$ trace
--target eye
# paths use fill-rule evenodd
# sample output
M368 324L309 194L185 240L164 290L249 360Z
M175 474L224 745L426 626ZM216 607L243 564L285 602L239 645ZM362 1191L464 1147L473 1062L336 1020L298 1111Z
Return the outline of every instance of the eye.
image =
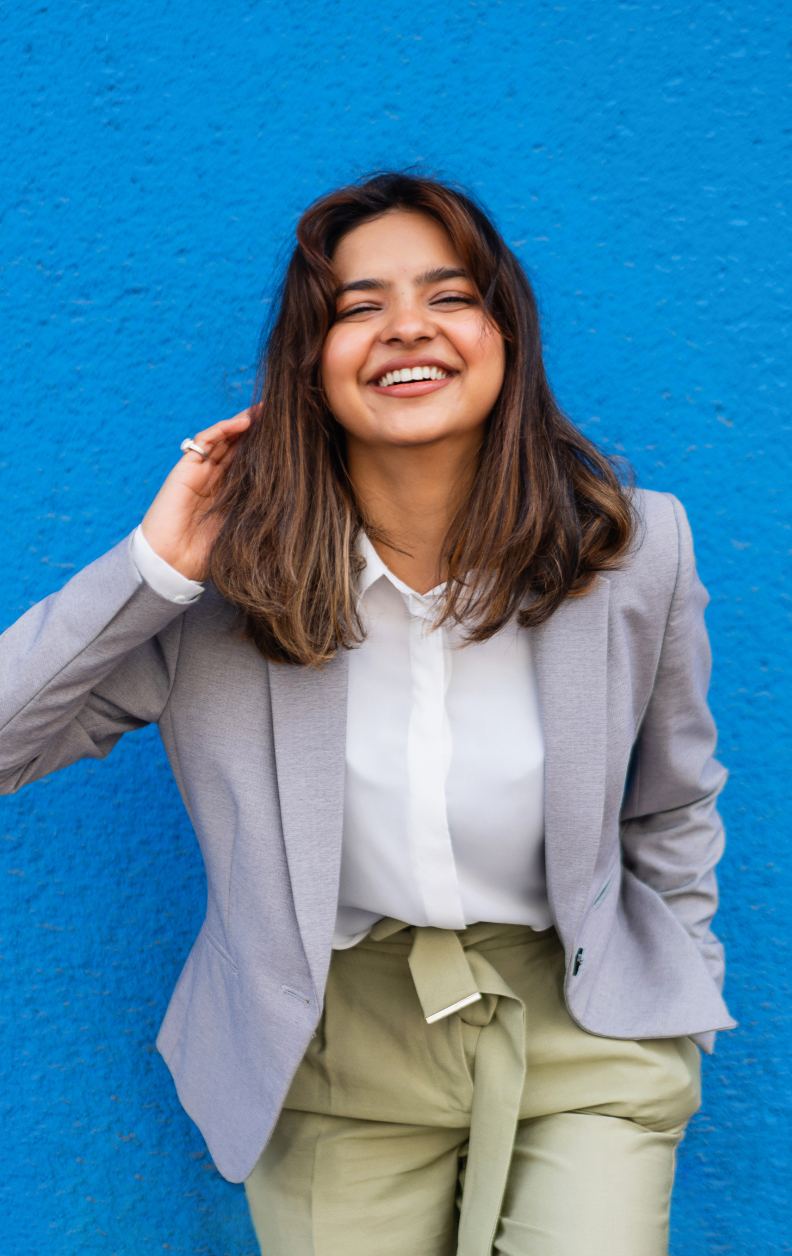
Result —
M476 298L470 294L464 293L444 293L432 299L431 305L440 306L464 305L469 306L476 303Z
M375 304L369 303L361 303L349 307L338 312L336 318L339 320L345 319L356 314L361 314L378 311L380 307Z

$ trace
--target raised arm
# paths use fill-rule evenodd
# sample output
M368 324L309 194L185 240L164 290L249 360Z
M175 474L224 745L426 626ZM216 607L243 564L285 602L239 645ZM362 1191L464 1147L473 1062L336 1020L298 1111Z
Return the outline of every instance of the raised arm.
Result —
M0 637L0 792L7 793L83 757L104 757L123 733L158 719L170 692L185 602L162 597L141 575L129 539L77 574L63 589L32 608ZM211 545L221 521L214 516L204 519L223 481L239 435L250 425L246 412L200 433L195 440L210 456L187 453L172 470L143 521L143 532L152 551L189 581L202 579Z

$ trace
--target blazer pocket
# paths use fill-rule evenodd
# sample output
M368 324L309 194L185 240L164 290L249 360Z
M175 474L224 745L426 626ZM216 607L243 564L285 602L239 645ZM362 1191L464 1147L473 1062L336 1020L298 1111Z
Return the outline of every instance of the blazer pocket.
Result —
M207 941L225 963L233 972L236 976L239 973L236 965L228 952L215 938L209 930L208 925L204 922L203 930L204 936Z
M619 861L612 868L610 873L602 884L598 892L588 908L589 911L595 911L599 909L611 891L614 887L614 883L620 880L621 866Z

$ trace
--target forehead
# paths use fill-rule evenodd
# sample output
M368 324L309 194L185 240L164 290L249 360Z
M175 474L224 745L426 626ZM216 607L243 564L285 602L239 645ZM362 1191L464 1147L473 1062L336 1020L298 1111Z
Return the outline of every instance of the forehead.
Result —
M384 278L402 271L421 272L440 266L461 266L460 259L445 228L433 218L415 211L393 210L376 219L364 223L348 232L338 244L333 259L334 270L342 283L357 278L378 276Z

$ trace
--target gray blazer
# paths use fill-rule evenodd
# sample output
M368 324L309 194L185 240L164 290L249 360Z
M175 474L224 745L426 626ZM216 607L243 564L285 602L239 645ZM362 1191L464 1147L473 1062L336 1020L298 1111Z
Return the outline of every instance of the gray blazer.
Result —
M122 733L156 721L203 853L208 877L207 915L171 999L158 1041L186 1110L199 1126L220 1171L233 1182L246 1178L264 1147L319 1016L330 957L339 875L344 784L347 654L342 650L322 671L269 663L233 633L234 613L212 588L185 610L141 583L125 540L27 613L0 638L0 789L7 794L80 758L106 756ZM718 899L713 869L724 847L716 800L727 773L712 757L716 733L706 702L710 657L703 617L707 596L696 575L690 531L681 505L669 494L637 493L643 529L626 566L599 579L586 597L568 599L533 636L546 750L546 861L551 911L568 959L565 992L570 1013L582 1028L597 1035L633 1039L693 1035L709 1050L714 1030L734 1026L721 997L722 948L708 928Z

